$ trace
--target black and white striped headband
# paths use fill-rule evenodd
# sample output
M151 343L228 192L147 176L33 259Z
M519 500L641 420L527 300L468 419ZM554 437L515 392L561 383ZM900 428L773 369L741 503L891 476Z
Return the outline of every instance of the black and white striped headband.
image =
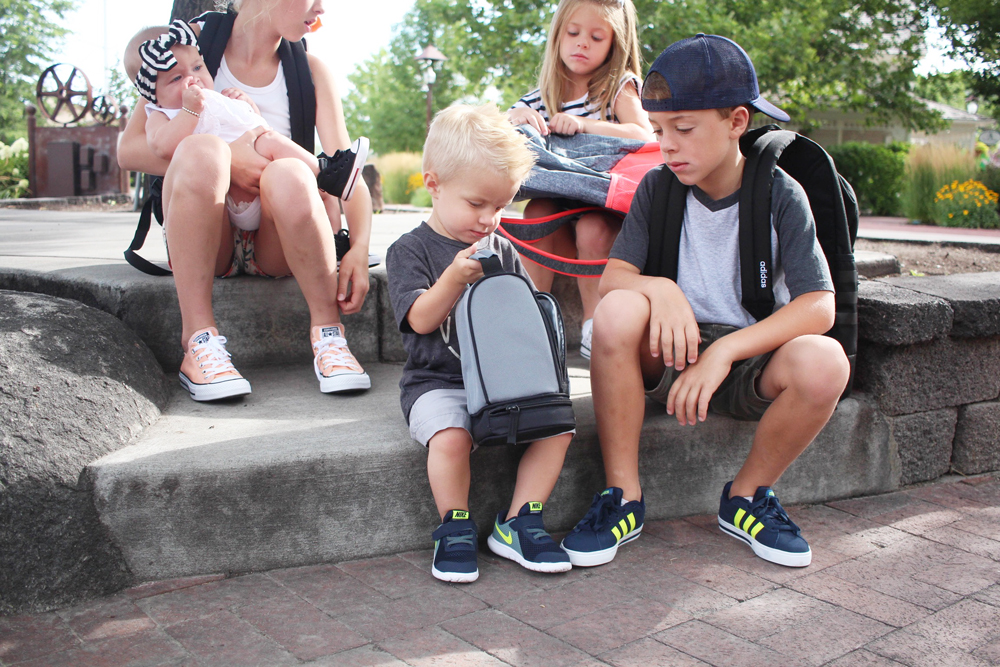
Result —
M169 26L169 32L162 34L157 38L143 42L139 47L141 62L135 81L137 88L141 95L152 103L156 104L156 84L158 73L168 71L178 64L170 48L175 45L191 45L198 49L197 37L188 23L176 18Z

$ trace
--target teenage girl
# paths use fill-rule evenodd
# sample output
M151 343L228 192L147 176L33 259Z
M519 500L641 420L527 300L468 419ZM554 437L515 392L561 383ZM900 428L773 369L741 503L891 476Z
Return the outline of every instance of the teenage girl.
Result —
M515 125L530 124L544 136L552 132L569 135L586 133L654 141L651 126L640 102L641 66L636 26L636 12L632 0L561 0L553 18L546 46L538 88L523 97L511 107L507 115ZM538 249L580 259L606 259L621 225L620 219L610 213L596 212L583 215L577 221L534 243ZM589 358L593 314L600 298L597 278L578 278L583 309L582 356ZM579 206L568 200L542 199L529 201L524 211L524 218L542 217ZM533 261L525 264L538 290L550 291L554 274Z

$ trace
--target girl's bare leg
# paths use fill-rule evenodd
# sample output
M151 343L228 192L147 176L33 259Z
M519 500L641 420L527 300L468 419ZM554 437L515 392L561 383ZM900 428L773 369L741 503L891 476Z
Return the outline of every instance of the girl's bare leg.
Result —
M340 323L340 313L337 300L337 276L336 255L333 234L325 208L315 184L315 177L304 163L298 160L286 158L274 161L266 167L261 177L262 218L255 245L256 260L261 269L270 275L294 275L309 307L312 326Z
M221 139L208 135L194 135L183 140L178 147L164 178L163 205L166 235L182 319L182 345L186 346L192 334L201 329L215 326L212 304L212 285L214 276L224 273L231 265L233 250L232 234L224 209L224 197L229 188L230 150Z

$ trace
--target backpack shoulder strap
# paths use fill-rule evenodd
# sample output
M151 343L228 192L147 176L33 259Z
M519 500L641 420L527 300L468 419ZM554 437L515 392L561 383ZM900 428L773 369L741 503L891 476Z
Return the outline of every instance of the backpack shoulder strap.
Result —
M748 132L741 140L741 149L746 160L739 198L739 236L742 302L743 307L759 322L773 312L775 302L772 285L774 272L771 242L771 191L774 179L774 172L782 153L798 136L794 133L770 125Z
M221 65L221 61L230 37L235 20L237 14L230 12L207 12L198 18L203 18L204 22L198 38L198 44L210 74L215 78Z
M643 274L653 276L661 276L677 281L679 245L688 189L665 165L652 170L657 180L649 216L649 243L647 251L647 259Z
M161 198L162 178L158 177L150 177L150 193L143 206L137 228L129 247L124 252L125 259L131 266L149 275L162 276L172 275L172 271L163 268L138 255L136 251L142 248L146 239L154 216L158 223L162 225L163 219ZM140 174L136 178L144 178L144 175Z
M291 139L311 153L315 152L314 134L315 136L316 104L315 89L310 70L304 41L291 43L282 38L278 52L285 78L289 103Z

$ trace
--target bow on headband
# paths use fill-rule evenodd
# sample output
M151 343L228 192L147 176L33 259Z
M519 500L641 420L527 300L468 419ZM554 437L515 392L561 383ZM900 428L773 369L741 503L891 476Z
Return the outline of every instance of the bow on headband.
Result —
M192 45L198 48L196 36L188 23L176 18L169 26L169 32L162 34L157 38L142 43L139 47L141 64L135 80L137 88L141 95L152 103L156 104L156 84L158 72L164 72L173 68L177 63L176 59L170 50L173 45Z

